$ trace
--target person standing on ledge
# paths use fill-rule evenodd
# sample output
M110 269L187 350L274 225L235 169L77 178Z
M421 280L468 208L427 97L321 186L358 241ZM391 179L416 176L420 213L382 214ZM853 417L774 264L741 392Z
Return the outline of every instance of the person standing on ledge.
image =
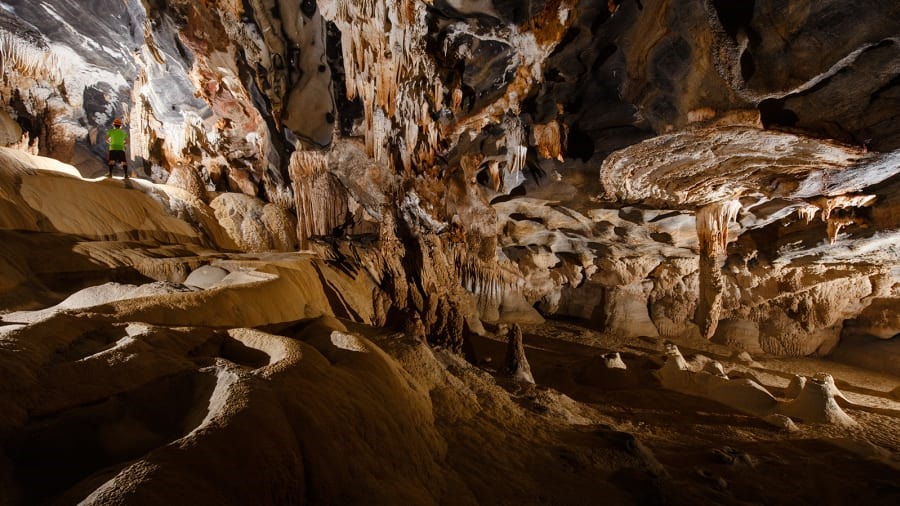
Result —
M123 121L119 118L115 118L113 122L113 127L107 131L106 138L109 145L108 158L108 166L109 172L107 177L112 177L112 172L115 165L121 161L124 173L124 178L128 179L128 169L125 151L125 146L128 141L128 133L122 129Z

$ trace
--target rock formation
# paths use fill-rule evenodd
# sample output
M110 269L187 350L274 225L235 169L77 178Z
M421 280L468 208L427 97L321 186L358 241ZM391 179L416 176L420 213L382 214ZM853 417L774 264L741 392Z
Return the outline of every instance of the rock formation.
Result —
M388 437L417 427L415 448L429 463L416 471L421 487L395 491L404 502L444 502L457 479L437 480L448 453L433 414L462 419L478 410L486 370L458 364L462 350L473 360L490 354L497 328L510 327L511 375L535 385L515 406L535 406L570 422L589 419L572 400L542 391L544 380L578 397L581 386L626 390L658 385L790 428L812 420L866 431L844 419L855 418L824 377L796 384L752 377L754 360L820 358L892 377L900 364L900 116L900 5L894 0L838 1L610 0L476 0L97 0L17 0L0 3L0 309L3 337L25 343L70 321L98 323L105 329L96 336L79 327L19 362L0 356L27 395L11 400L10 434L43 442L28 410L65 397L46 393L34 374L61 354L62 371L45 383L59 384L87 358L117 367L171 328L184 349L165 350L161 367L181 379L144 376L134 384L77 398L128 406L139 404L141 381L210 402L207 414L182 405L143 442L126 439L97 461L128 462L165 442L197 437L213 424L242 417L240 408L214 410L269 380L285 433L328 425L285 388L310 385L345 360L387 379L376 394L412 402ZM578 321L607 342L552 336L586 355L549 374L546 356L527 366L520 336L533 328L559 328ZM130 137L127 156L139 178L105 180L106 132L113 118L123 118ZM311 442L288 437L267 442L259 451L295 474L311 473L298 449ZM32 497L40 484L25 484L20 501L71 498L116 501L116 483L74 491L75 476L47 497ZM389 357L358 329L340 322L371 326L415 341ZM345 499L287 477L271 497L299 494L313 502ZM129 485L157 471L156 457L116 471ZM690 362L675 349L660 367L658 353L663 339L701 352ZM116 414L77 414L104 419L116 434L133 422ZM336 318L310 325L308 344L287 343L307 319ZM304 373L284 372L308 354L317 357ZM355 371L335 393L367 384ZM412 356L452 374L417 371ZM221 305L219 312L187 311L205 301ZM570 464L582 470L598 459L580 454ZM754 358L731 366L724 358L752 352ZM5 456L0 452L0 486L9 481ZM553 500L504 496L493 502ZM269 306L250 297L286 297ZM467 408L446 407L446 395Z
M507 336L507 348L505 362L505 372L518 381L533 384L534 380L532 373L525 354L522 331L518 324L514 324L508 329Z
M370 233L393 222L400 242L417 242L426 260L378 260L395 267L377 276L424 290L436 282L457 295L445 302L468 321L502 319L504 300L537 306L543 313L584 317L623 335L670 335L692 333L779 355L827 354L837 346L844 326L877 298L895 300L893 192L898 157L895 120L877 111L890 110L897 73L896 6L874 1L863 16L841 16L845 6L832 0L772 18L773 4L733 6L720 2L612 2L612 7L581 2L536 2L509 10L491 3L349 0L310 2L166 2L161 6L99 2L81 10L50 0L10 7L3 14L5 144L27 146L94 172L104 148L102 134L112 117L125 116L132 136L130 158L150 178L179 185L203 199L206 191L245 193L274 205L264 228L281 228L287 214L297 217L297 234L232 232L241 248L308 248L310 238ZM440 305L421 292L408 304L399 292L397 301L422 313L429 329ZM54 30L44 12L69 20L72 30ZM845 39L815 35L836 31L855 34ZM377 255L397 256L385 242ZM432 246L453 254L431 255Z

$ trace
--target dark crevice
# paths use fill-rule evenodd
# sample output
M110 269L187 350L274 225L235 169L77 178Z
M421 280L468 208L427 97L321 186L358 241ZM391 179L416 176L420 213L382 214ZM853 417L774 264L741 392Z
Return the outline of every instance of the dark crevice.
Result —
M723 28L730 37L735 38L741 29L745 29L750 26L754 11L755 4L755 0L711 0Z
M609 45L605 46L598 50L596 59L595 68L604 65L608 59L615 54L618 48L614 43Z
M784 99L775 99L773 98L764 100L758 104L758 109L760 112L760 118L764 128L769 128L773 126L793 126L797 124L799 120L799 116L793 111L784 107L785 103Z
M742 79L746 82L749 81L754 74L756 69L755 62L751 53L749 50L745 50L741 55L740 60L740 66Z
M568 158L573 159L579 159L585 162L589 161L593 156L595 152L595 145L593 139L583 130L573 125L569 130L567 137L566 153Z
M563 51L567 49L571 44L575 42L581 33L581 31L576 25L568 30L565 34L562 39L554 49L550 56L552 57L559 54Z
M313 264L315 269L324 293L328 301L330 306L336 317L345 319L356 322L361 322L365 320L347 303L343 297L332 285L325 277L323 272L317 265Z
M315 14L317 9L317 5L316 0L302 0L300 4L300 10L307 18L311 19Z
M326 55L331 71L336 110L341 136L350 137L354 129L354 124L364 116L362 101L357 97L352 100L348 100L341 39L341 32L333 22L327 22L326 29Z

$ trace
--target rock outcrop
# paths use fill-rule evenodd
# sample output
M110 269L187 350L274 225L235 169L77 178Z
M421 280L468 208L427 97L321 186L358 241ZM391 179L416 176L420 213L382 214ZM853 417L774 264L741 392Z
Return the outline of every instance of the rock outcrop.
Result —
M431 340L459 348L464 329L481 334L481 321L542 321L537 313L584 318L601 330L624 336L701 336L749 350L784 355L828 354L844 336L885 339L890 324L866 324L869 305L897 303L899 129L897 110L900 15L895 1L872 0L856 6L835 0L797 3L778 16L778 2L725 2L709 0L590 2L567 0L529 2L380 0L95 2L79 6L69 0L12 3L0 13L0 49L5 77L0 86L0 141L75 164L88 176L102 170L105 130L113 117L124 117L131 136L129 159L145 178L170 182L215 210L197 219L217 221L224 230L203 229L211 242L250 251L312 249L359 258L399 307L417 312Z

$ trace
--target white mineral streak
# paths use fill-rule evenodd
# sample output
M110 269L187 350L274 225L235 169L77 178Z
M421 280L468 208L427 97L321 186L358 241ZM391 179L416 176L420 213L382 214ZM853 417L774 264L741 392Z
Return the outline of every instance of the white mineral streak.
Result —
M426 230L435 233L440 233L446 229L447 224L432 217L431 214L422 207L422 202L418 194L414 191L410 191L405 196L400 206L402 212L407 223L415 226L422 230Z
M530 29L524 30L516 25L500 28L505 32L498 40L510 45L516 54L509 71L515 74L513 79L506 88L505 94L476 114L462 119L456 124L448 126L447 131L450 136L458 136L467 130L479 130L492 123L501 123L502 118L510 114L515 116L519 114L522 100L527 97L533 85L542 79L544 62L556 47L567 27L572 22L573 16L560 16L558 12L567 11L573 7L574 1L564 0L551 12L545 11L536 18L538 22L528 23ZM481 38L485 37L473 34L471 35Z
M527 139L525 131L521 121L516 118L507 122L506 129L507 163L507 169L510 173L514 174L523 170L525 165L527 150Z

